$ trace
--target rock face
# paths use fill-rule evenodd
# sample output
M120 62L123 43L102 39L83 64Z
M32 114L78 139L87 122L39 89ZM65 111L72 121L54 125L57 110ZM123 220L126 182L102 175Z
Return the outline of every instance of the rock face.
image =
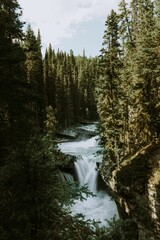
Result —
M83 129L83 125L82 125L75 127L71 127L60 131L55 133L57 140L57 142L71 141L80 140L86 139L92 137L96 135L96 131L94 130L89 130ZM92 125L94 125L93 122Z
M160 240L160 144L150 144L139 151L135 154L124 161L121 165L119 169L115 169L110 172L109 178L106 173L107 166L104 165L101 170L103 178L123 213L127 216L133 218L137 225L138 229L138 240Z

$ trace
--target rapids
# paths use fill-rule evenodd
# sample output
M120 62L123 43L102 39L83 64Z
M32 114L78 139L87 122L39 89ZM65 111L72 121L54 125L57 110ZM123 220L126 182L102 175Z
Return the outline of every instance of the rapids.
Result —
M96 169L96 162L101 162L102 158L100 155L97 156L96 152L101 149L97 142L98 136L96 136L91 138L80 141L70 142L64 142L59 144L59 147L64 153L76 156L81 156L75 163L75 167L78 179L80 186L87 184L89 190L95 194L95 197L89 196L86 200L82 201L78 200L74 202L76 203L71 207L71 211L73 215L79 213L83 214L86 217L84 218L102 222L100 224L102 227L103 225L107 226L107 220L109 220L115 216L118 217L117 207L115 203L106 192L107 191L98 190L98 173ZM92 125L82 126L83 129L90 131L95 131L95 124L90 124Z

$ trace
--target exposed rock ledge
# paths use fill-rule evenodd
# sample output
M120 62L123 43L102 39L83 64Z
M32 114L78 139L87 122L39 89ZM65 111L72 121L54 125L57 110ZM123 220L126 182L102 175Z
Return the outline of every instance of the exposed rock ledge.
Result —
M103 178L110 190L115 199L127 215L129 217L133 218L137 224L138 228L138 240L160 240L160 144L150 144L139 151L134 155L126 160L121 164L120 168L112 171L110 177L107 176L107 165L103 165L101 170Z

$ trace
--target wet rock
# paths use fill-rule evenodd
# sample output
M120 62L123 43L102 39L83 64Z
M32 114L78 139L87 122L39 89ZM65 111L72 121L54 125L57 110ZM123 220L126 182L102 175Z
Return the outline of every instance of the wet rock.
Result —
M80 126L71 127L60 131L55 133L58 142L71 141L87 139L87 138L94 137L96 135L96 131L94 130L85 128L83 125L78 125Z

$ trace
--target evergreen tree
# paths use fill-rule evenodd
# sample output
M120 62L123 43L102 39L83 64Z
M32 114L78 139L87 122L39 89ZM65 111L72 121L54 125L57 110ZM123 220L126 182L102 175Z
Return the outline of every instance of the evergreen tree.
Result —
M124 56L126 49L127 45L129 45L129 44L133 46L134 43L133 42L132 23L131 25L131 12L129 8L128 9L128 4L124 1L126 0L122 0L119 4L119 23L120 21L119 28L119 33L122 43L122 52L123 56Z
M38 96L38 115L41 128L42 126L43 128L44 116L44 110L46 106L47 102L46 104L45 87L44 82L43 65L43 61L41 49L41 39L40 30L38 30L37 41L38 48L37 53L37 70L39 74L37 74L38 90L37 88Z
M23 24L19 19L21 15L21 9L17 1L10 0L8 1L1 1L0 4L0 72L1 76L0 81L0 111L1 119L0 117L1 125L1 147L5 143L9 145L15 144L17 140L24 137L30 130L26 121L27 116L28 112L28 104L30 91L26 80L25 67L24 65L25 57L23 50L21 47L21 43L23 39L23 34L22 30Z
M135 118L134 124L136 137L135 138L139 146L143 145L152 140L157 136L157 132L159 127L159 111L157 107L158 106L159 98L157 92L158 88L158 84L157 79L159 72L157 68L158 66L158 60L156 50L155 38L154 36L155 26L153 6L152 2L148 0L142 1L137 1L137 27L135 35L136 36L135 40L136 48L133 55L134 62L133 65L133 81L132 85L133 91L133 118Z
M35 122L38 128L43 126L44 117L43 117L45 105L44 89L43 74L43 67L41 49L41 39L39 30L38 33L37 39L30 25L29 24L27 29L24 43L24 47L26 55L26 62L27 76L27 80L32 90L32 99L31 108L34 109L35 117Z
M120 60L120 48L118 32L118 17L116 13L112 10L110 15L107 17L106 26L106 30L104 36L104 41L103 45L106 47L101 50L102 55L100 57L100 63L101 75L98 81L97 88L97 108L100 118L101 125L103 130L103 137L106 151L105 155L109 162L113 164L119 165L121 154L121 147L119 147L121 142L120 135L122 123L121 122L121 104L120 100L121 96L121 88L120 79L119 75L122 64Z
M85 61L86 60L82 59L81 64L77 67L79 68L78 73L79 90L79 108L80 108L79 110L81 118L80 120L86 119L87 114L86 111L86 90L85 92L86 86L85 70L84 65L85 67Z
M131 153L135 145L134 143L135 139L133 139L134 133L134 127L132 124L132 111L133 113L132 105L133 101L132 100L132 95L133 91L132 86L132 77L134 60L133 59L133 55L135 51L135 39L133 31L134 27L133 28L134 11L137 15L137 13L134 9L132 12L130 8L128 8L128 4L123 0L122 0L119 5L119 32L120 40L122 45L121 49L122 51L121 53L122 57L121 57L123 64L123 68L121 68L120 72L121 84L123 93L123 97L121 100L122 109L122 113L121 118L123 122L123 127L121 133L121 143L123 151L122 158Z
M67 119L65 119L66 111L66 102L65 85L64 87L65 79L65 64L64 59L66 59L66 53L60 52L58 50L57 55L57 70L56 87L56 104L57 116L57 120L59 124L60 127L67 127L66 122Z
M56 57L53 49L52 48L51 43L46 51L44 59L44 78L46 94L47 103L48 107L50 104L54 109L56 106L56 72Z
M44 60L44 79L46 92L46 96L48 100L48 105L51 105L56 111L56 115L59 127L68 127L74 124L79 121L88 119L89 120L96 119L96 107L94 94L95 86L95 82L97 78L97 63L94 63L98 60L91 59L87 59L85 56L81 57L75 57L73 52L71 49L70 54L66 54L65 52L59 51L56 53L53 51L51 45L50 45L46 52Z
M70 52L68 60L69 65L68 74L69 72L70 89L71 96L70 101L70 113L72 121L72 124L76 122L78 114L77 111L78 113L78 78L77 65L76 58L72 50L70 50Z
M113 162L124 159L125 156L134 152L139 148L158 138L159 132L159 73L159 51L156 50L159 48L158 17L157 10L159 6L157 1L154 11L154 2L149 0L137 1L131 1L130 9L124 1L120 2L120 13L116 16L112 11L106 22L107 29L104 36L104 44L106 48L101 49L100 66L101 75L97 84L97 106L102 128L103 138L107 159ZM114 14L118 20L114 22Z

